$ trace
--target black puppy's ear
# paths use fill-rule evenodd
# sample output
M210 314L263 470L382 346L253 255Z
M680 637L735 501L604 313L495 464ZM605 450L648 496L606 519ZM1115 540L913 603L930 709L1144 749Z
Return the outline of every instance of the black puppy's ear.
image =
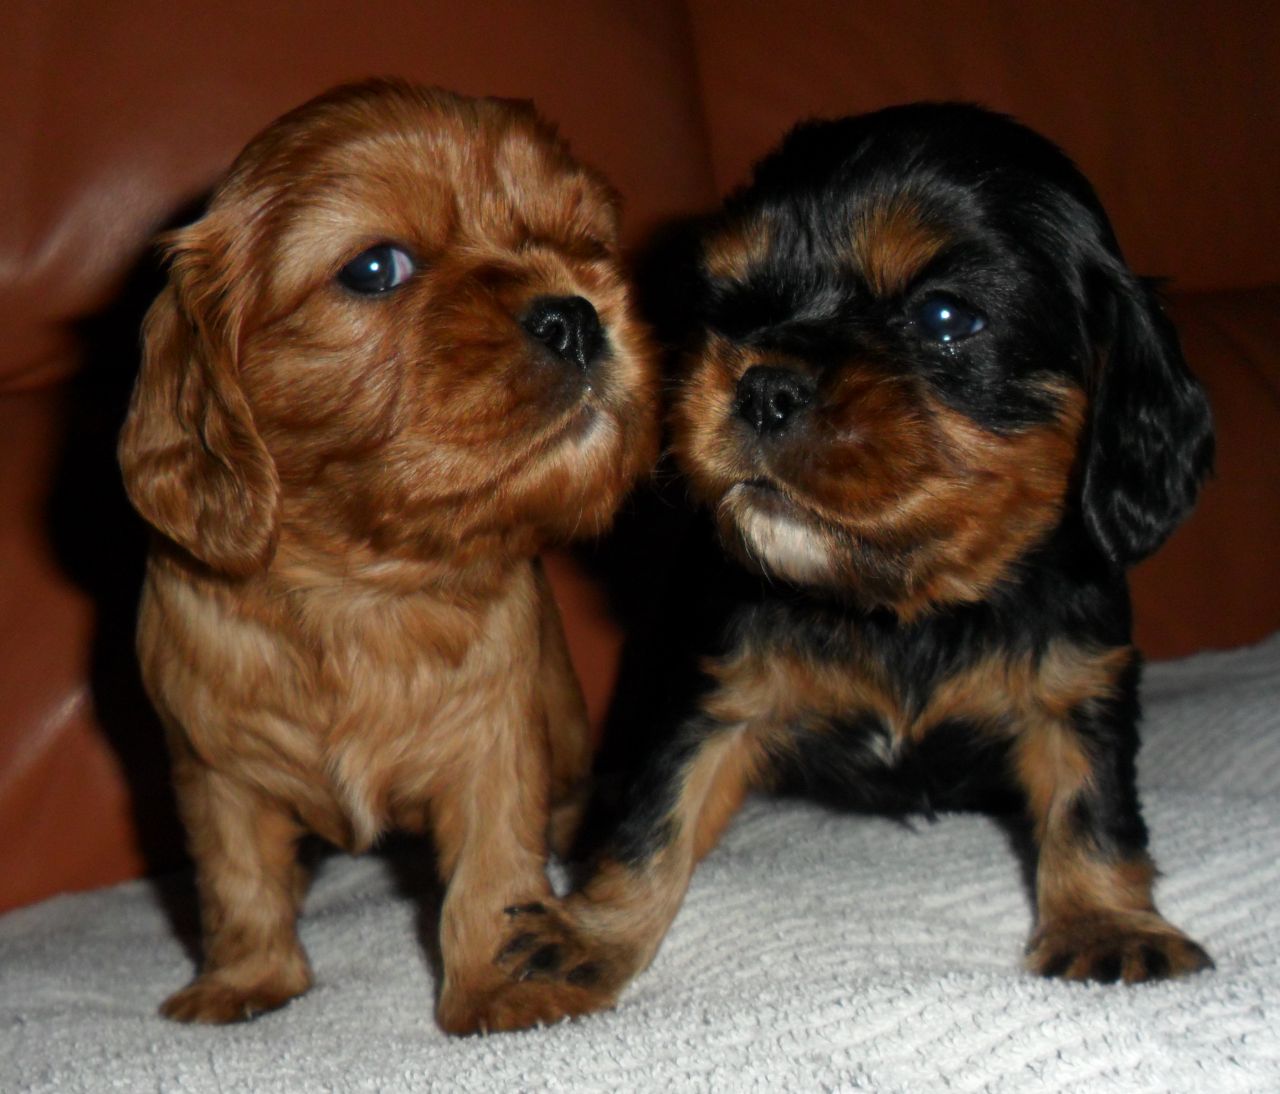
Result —
M1155 552L1193 507L1200 484L1213 467L1214 445L1211 411L1202 387L1186 366L1175 330L1152 286L1122 269L1100 273L1091 306L1096 347L1101 347L1092 400L1091 437L1085 460L1083 482L1083 512L1089 532L1115 563L1126 567Z

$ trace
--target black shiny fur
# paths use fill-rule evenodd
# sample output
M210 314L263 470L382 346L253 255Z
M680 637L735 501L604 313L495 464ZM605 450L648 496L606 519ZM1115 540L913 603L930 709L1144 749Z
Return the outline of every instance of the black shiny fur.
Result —
M1212 419L1202 389L1185 364L1174 330L1152 286L1129 271L1096 193L1068 157L1044 138L1006 117L966 104L924 103L797 127L716 217L696 226L695 237L755 219L766 220L776 235L768 258L743 281L718 281L699 266L697 245L670 248L692 260L663 274L679 286L683 315L667 323L695 352L707 332L837 368L844 358L867 347L904 358L948 404L995 433L1043 421L1053 409L1029 378L1050 372L1088 391L1091 419L1061 523L980 603L943 606L907 624L885 611L856 608L836 590L795 587L768 574L716 573L717 563L693 562L674 576L661 642L701 635L694 657L728 653L746 641L786 644L816 659L846 657L853 642L877 652L909 708L921 702L943 678L990 651L1043 651L1054 638L1102 648L1125 646L1131 639L1130 603L1123 569L1154 551L1186 515L1213 461ZM902 300L876 300L838 252L838 227L872 193L911 194L958 238L904 295L956 285L993 315L991 337L966 343L962 353L919 352L892 333ZM984 805L983 795L948 791L939 766L963 786L975 779L967 765L910 755L891 773L859 762L862 717L850 711L849 728L780 766L779 783L839 790L848 802L900 809ZM1117 753L1108 799L1136 819L1132 774L1138 712L1136 666L1111 710L1081 720L1099 754ZM662 825L641 818L656 815L703 720L696 718L665 749L643 734L640 748L651 753L621 838L638 857L646 830L656 837ZM1107 824L1132 844L1144 842L1140 822ZM1008 805L1008 779L995 778L985 801ZM974 756L998 773L1001 760L983 743ZM848 746L854 768L830 754Z
M695 363L714 338L741 348L755 365L804 362L804 398L787 397L799 413L838 381L848 361L865 362L916 386L996 439L1054 422L1063 389L1078 393L1086 418L1055 523L1011 560L979 596L944 599L904 614L881 589L890 587L893 560L847 536L857 588L789 581L769 567L705 552L710 522L697 519L651 644L648 702L625 712L608 758L626 760L636 773L580 890L591 900L593 871L621 866L641 878L691 819L679 809L690 771L708 746L736 729L711 715L717 680L697 667L727 663L747 650L884 681L896 711L909 720L948 684L995 660L1037 669L1052 652L1113 653L1114 677L1061 716L1061 732L1086 760L1088 775L1069 803L1066 849L1108 869L1145 862L1146 833L1135 788L1140 660L1131 647L1131 613L1125 569L1157 548L1189 511L1214 458L1210 411L1152 286L1129 271L1098 198L1077 168L1051 143L1007 117L962 104L914 104L838 121L802 124L757 167L752 182L669 253L687 258L664 271L681 314L665 317ZM858 708L797 717L780 744L774 735L757 788L802 794L851 808L932 815L938 809L1022 809L1031 792L1010 761L1022 729L1015 708L977 723L967 716L941 717L921 739L895 741L881 710ZM868 206L902 199L945 244L893 292L875 291L848 254L848 225ZM1107 979L1158 976L1208 965L1204 951L1170 928L1182 941L1166 949L1106 935L1039 956L1039 972ZM952 293L987 317L982 332L946 346L923 338L913 317L930 293ZM700 242L764 226L770 244L728 275L709 273ZM740 391L733 411L768 444L787 427L755 387Z

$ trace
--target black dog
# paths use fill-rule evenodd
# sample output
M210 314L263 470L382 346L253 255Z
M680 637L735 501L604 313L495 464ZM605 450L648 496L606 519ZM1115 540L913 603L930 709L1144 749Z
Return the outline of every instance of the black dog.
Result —
M1209 408L1152 289L1128 270L1095 192L1060 149L1010 119L966 105L918 104L796 129L702 236L696 299L698 331L671 417L675 456L729 548L745 565L716 646L704 651L702 691L671 739L649 758L617 829L582 887L561 904L511 908L511 936L497 959L514 980L538 980L573 1013L587 986L602 1007L651 959L680 904L692 870L751 789L795 790L861 807L921 811L1018 806L1027 812L1036 844L1038 924L1029 946L1029 967L1046 976L1130 982L1185 974L1211 965L1207 953L1157 913L1134 777L1140 658L1133 649L1125 568L1156 549L1191 507L1214 452Z

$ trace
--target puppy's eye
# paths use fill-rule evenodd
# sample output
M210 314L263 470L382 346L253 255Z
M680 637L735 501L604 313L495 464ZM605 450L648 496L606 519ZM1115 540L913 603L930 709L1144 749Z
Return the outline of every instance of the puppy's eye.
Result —
M929 295L914 307L911 317L913 322L926 338L936 342L949 344L965 339L986 327L986 317L949 294L935 293Z
M374 295L386 292L404 283L415 271L414 261L406 251L391 244L380 244L366 250L344 265L337 275L338 281L350 290L363 295Z

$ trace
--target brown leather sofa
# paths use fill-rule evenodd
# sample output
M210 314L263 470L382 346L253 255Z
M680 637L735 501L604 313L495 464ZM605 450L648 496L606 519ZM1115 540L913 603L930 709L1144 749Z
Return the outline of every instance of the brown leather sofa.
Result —
M1219 424L1219 472L1193 519L1135 576L1139 642L1153 658L1251 642L1280 627L1280 456L1280 221L1274 213L1280 171L1280 8L1241 1L1042 5L1016 1L847 4L806 0L775 4L704 0L500 0L493 2L386 0L378 5L248 2L10 0L0 11L0 611L0 909L173 866L181 857L158 732L141 695L131 657L132 613L145 537L123 501L112 450L136 360L137 323L156 282L148 240L181 217L252 133L284 110L331 84L371 74L397 74L470 92L531 98L625 194L627 238L636 245L668 218L707 208L799 117L853 112L916 98L969 98L1012 112L1061 142L1097 183L1134 267L1165 278L1190 362L1209 388ZM552 566L594 717L603 716L621 639L599 588L565 557Z

